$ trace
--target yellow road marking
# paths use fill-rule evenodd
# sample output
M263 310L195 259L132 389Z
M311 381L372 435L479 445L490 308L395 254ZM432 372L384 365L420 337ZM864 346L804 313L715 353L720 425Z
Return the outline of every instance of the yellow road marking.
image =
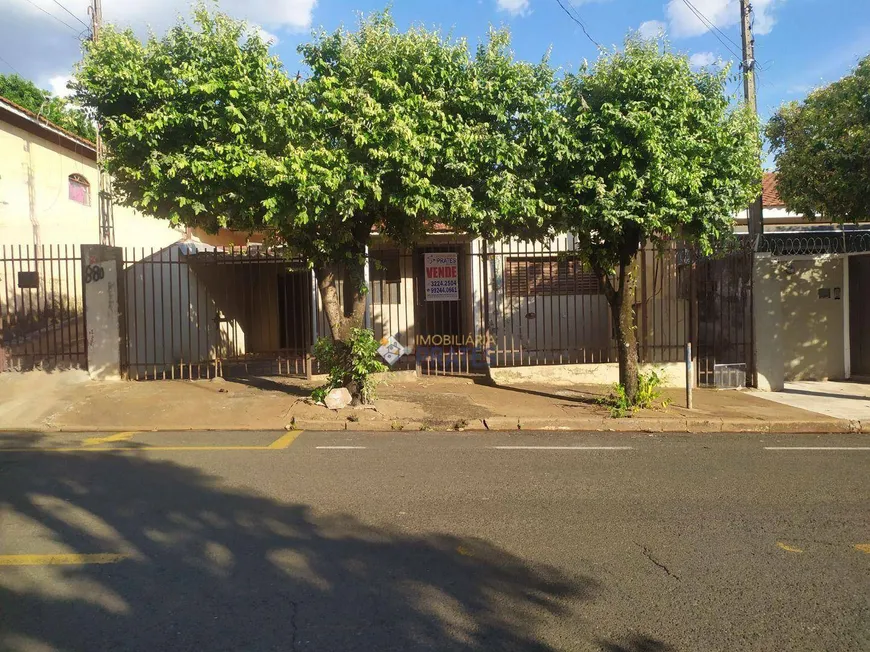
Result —
M88 438L83 441L83 446L92 446L107 443L126 441L130 440L134 436L135 432L121 432L116 434L104 437L92 437Z
M290 431L270 444L267 448L272 450L279 449L285 449L289 447L301 433L301 431Z
M10 555L0 555L0 566L32 566L67 565L109 564L118 562L130 557L126 554L108 553L101 553L97 554L32 554Z
M0 448L0 453L44 452L67 453L83 453L108 452L122 454L149 452L182 452L235 451L271 451L288 449L303 431L291 431L266 446L247 446L243 445L233 446L154 446L144 445L136 447L97 447L86 443L87 447L67 447L45 448L38 447L20 448ZM119 433L108 438L102 438L103 441L124 441L129 438L110 439L122 435L131 435L136 433Z
M854 546L856 550L869 554L870 554L870 544L858 544Z
M777 542L777 547L785 551L793 553L803 553L803 550L796 547L790 546L782 542Z

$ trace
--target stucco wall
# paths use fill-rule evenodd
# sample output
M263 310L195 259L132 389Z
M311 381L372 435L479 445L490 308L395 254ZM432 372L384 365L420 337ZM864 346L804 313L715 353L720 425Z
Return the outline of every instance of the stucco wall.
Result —
M844 315L843 300L844 292L843 260L838 257L820 257L809 259L774 258L768 255L758 254L754 271L755 291L754 299L756 331L755 346L759 388L775 391L782 389L784 381L837 379L845 377L844 346Z
M582 364L548 365L496 368L489 368L490 377L495 383L505 385L529 383L543 383L555 385L570 386L586 384L613 384L619 381L618 363L602 363L600 364ZM641 365L641 372L657 371L662 373L662 387L686 388L685 365L680 363L665 363L652 365Z
M76 152L4 122L0 121L0 242L7 245L78 245L99 242L98 217L98 175L96 163L85 155L85 151ZM144 246L159 249L183 238L183 229L171 227L168 221L144 216L129 208L114 206L115 244L120 247ZM77 173L89 181L91 192L90 207L68 199L68 176Z
M844 353L844 326L843 300L833 298L843 292L843 261L839 258L823 260L794 260L780 267L783 343L786 380L821 380L843 378L845 374ZM831 294L830 298L820 298L818 290L828 290Z

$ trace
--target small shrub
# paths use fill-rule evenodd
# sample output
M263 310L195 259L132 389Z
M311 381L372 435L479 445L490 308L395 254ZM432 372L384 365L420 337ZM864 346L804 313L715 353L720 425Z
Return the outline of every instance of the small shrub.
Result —
M453 425L453 431L460 431L468 426L468 421L465 419L458 419Z
M312 392L312 399L322 402L330 390L341 387L347 387L355 401L365 404L371 403L374 399L375 382L371 374L387 371L387 367L377 359L379 345L371 330L354 328L348 341L337 341L327 338L319 338L314 347L314 354L322 368L329 369L326 383Z
M660 387L663 381L663 371L652 370L647 373L640 373L638 377L638 390L634 402L630 401L623 386L619 384L613 384L610 394L600 399L599 403L608 407L612 418L630 417L638 410L652 408L661 395ZM661 403L662 408L668 407L671 403L670 399L663 399Z
M351 415L347 416L347 421L352 422L354 423L359 422L359 416L357 415Z

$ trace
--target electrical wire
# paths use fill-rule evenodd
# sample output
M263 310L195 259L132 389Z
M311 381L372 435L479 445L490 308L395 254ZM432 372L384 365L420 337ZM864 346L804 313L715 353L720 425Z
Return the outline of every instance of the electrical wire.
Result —
M90 26L82 20L60 2L57 0L51 0L60 7L68 14L80 23L87 29L90 30Z
M559 5L562 9L575 23L579 25L587 38L600 49L602 48L601 44L591 36L585 24L579 16L576 7L572 4L570 0L566 0L573 10L573 14L563 2L563 0L556 0Z
M713 35L733 56L742 61L742 54L734 51L722 37L723 36L733 45L742 51L742 47L738 45L716 26L688 0L683 0L684 3L690 10L708 29Z
M0 57L0 62L2 62L6 64L14 73L22 77L24 76L9 62L1 56Z
M30 0L26 0L29 4L38 9L47 15L53 18L60 23L64 25L77 34L80 31L73 27L58 17L36 4Z

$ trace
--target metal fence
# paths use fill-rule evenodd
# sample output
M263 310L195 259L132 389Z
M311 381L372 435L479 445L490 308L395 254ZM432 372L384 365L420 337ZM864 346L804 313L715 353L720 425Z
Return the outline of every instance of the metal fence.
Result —
M491 242L449 235L430 237L425 243L406 250L377 239L369 251L367 324L381 341L393 370L415 369L424 374L476 375L492 367L616 362L612 314L596 275L579 259L571 235L544 242ZM307 262L284 251L178 243L162 249L128 248L123 253L125 343L122 365L130 379L172 379L248 375L310 375L321 372L311 353L316 337L330 334L313 273ZM682 361L685 342L696 343L698 384L716 385L716 369L752 368L751 313L752 248L746 239L742 244L709 259L676 245L661 249L645 248L638 253L638 282L634 297L639 360L655 364ZM37 251L27 247L2 249L0 301L1 369L86 365L86 340L81 293L81 257L76 247L51 247ZM339 281L339 298L347 298L346 283Z
M130 379L210 378L217 376L257 375L304 375L310 372L312 335L311 276L304 261L256 248L225 247L180 244L161 249L128 248L124 250L125 314L127 343L125 369Z
M477 240L446 237L406 251L382 245L372 249L370 270L371 324L377 338L393 338L406 351L393 368L417 367L422 373L471 374L483 372L489 367L615 362L612 316L596 275L578 257L572 237L566 236L542 243L518 242L487 243ZM674 247L659 251L648 247L638 254L639 282L633 299L637 314L639 356L643 362L679 362L692 329L692 302L689 296L689 277L692 271L692 258ZM448 292L433 293L433 282L442 291L446 284ZM433 271L450 278L431 278Z
M35 247L3 245L0 249L0 371L43 369L47 370L86 367L87 353L81 286L81 260L79 247L71 245L52 245Z

